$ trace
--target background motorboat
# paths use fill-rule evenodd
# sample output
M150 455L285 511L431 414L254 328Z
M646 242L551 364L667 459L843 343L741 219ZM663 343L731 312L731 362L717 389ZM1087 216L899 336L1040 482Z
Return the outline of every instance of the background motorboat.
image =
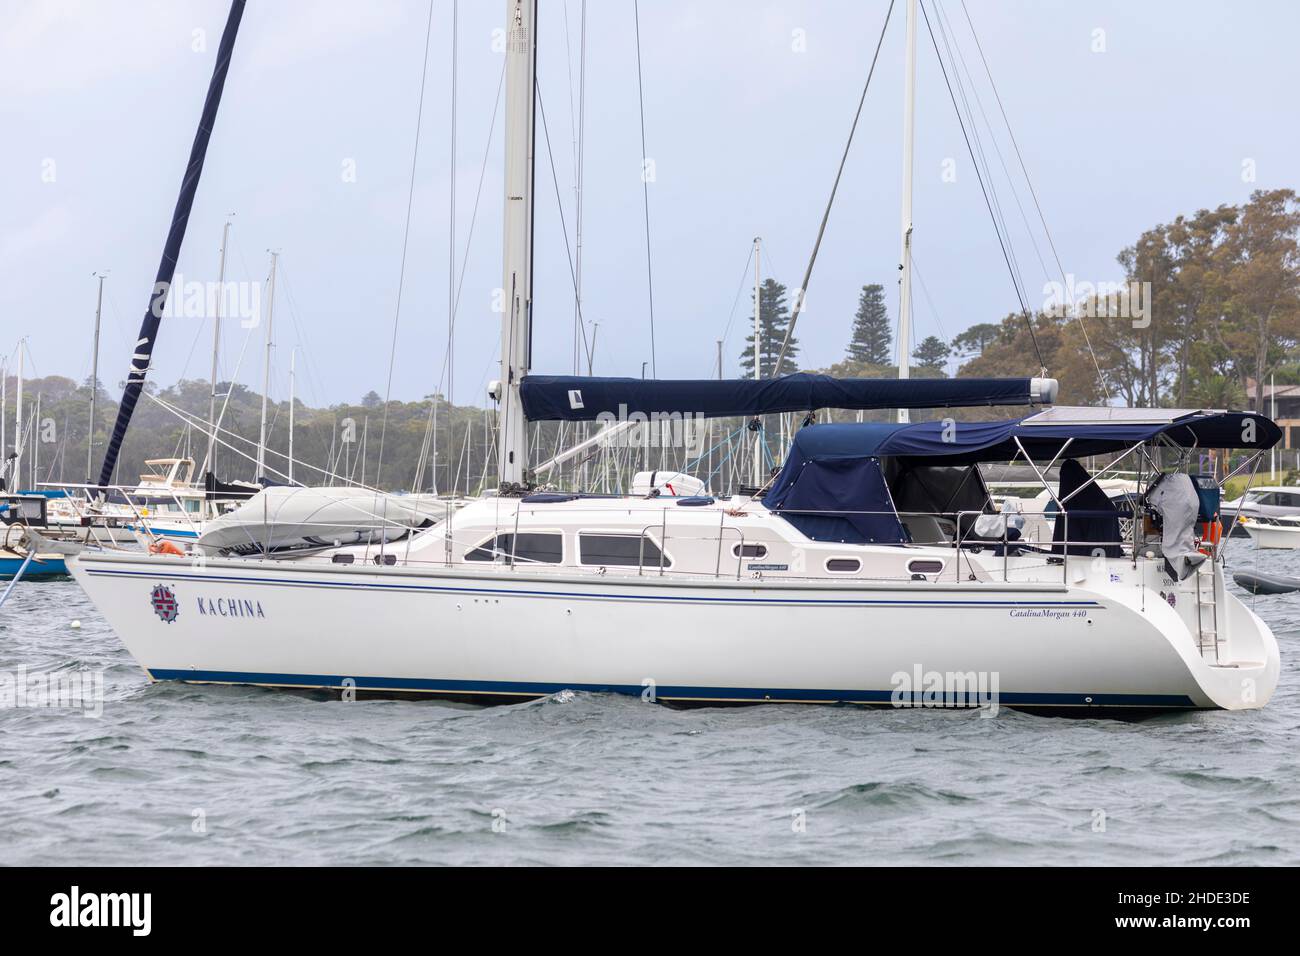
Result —
M1266 549L1281 549L1292 550L1300 548L1300 515L1269 517L1261 516L1240 518L1238 523L1254 542L1257 548Z
M1239 518L1260 518L1271 519L1300 517L1300 486L1262 486L1251 489L1235 499L1222 502L1221 519L1226 528L1235 516ZM1249 530L1240 522L1236 522L1231 533L1237 537L1248 534Z

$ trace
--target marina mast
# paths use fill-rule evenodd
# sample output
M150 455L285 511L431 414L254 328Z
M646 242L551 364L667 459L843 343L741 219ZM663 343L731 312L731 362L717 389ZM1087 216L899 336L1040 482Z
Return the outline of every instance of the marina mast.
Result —
M268 289L268 300L265 337L264 373L261 403L260 425L255 478L260 484L265 482L265 459L267 440L267 407L270 382L271 358L274 345L273 338L273 314L276 272L278 253L272 250Z
M98 363L99 355L104 274L98 274L98 288L93 341L93 349L89 414L89 425L87 437L87 450L86 483L90 483L92 479L93 457L93 441L96 418L96 405L98 382Z
M910 378L911 296L911 260L915 92L916 31L917 0L907 0L903 132L903 175L901 217L901 240L899 294L899 313L897 327L898 378L904 380ZM898 423L910 422L909 410L901 407L898 411Z
M525 422L520 389L522 377L529 371L531 346L533 196L536 60L536 0L507 0L508 42L506 56L505 183L502 304L503 308L499 402L499 476L501 484L523 482L527 470Z

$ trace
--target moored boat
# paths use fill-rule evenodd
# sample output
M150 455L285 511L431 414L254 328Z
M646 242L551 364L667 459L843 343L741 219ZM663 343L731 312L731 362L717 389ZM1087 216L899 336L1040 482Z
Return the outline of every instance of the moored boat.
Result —
M800 431L783 472L761 499L657 496L634 499L544 494L483 500L395 546L356 546L292 560L251 560L212 554L182 557L83 555L72 566L78 580L153 679L437 695L481 701L526 699L566 688L646 694L675 703L798 702L884 704L934 701L977 704L969 675L993 688L1002 706L1088 712L1263 706L1277 684L1278 645L1266 625L1225 589L1219 548L1184 577L1171 576L1165 539L1119 538L1119 509L1106 511L1089 480L1063 492L1053 542L1021 545L1010 529L978 535L974 522L992 511L974 462L1008 456L1050 461L1067 445L1079 455L1146 451L1172 443L1200 448L1241 430L1240 413L1150 413L1147 424L1097 423L1058 409L1019 421L960 425L956 445L942 439L943 422L893 426L815 425ZM917 667L937 685L911 687ZM1263 441L1272 436L1271 422L1255 420Z
M73 574L151 679L511 701L572 689L626 693L674 703L844 703L905 706L1008 706L1087 714L1264 706L1278 684L1279 650L1270 629L1224 587L1217 483L1255 466L1282 433L1263 415L1202 409L1053 408L1003 422L808 425L797 432L780 472L754 494L720 497L693 483L686 497L654 485L642 496L602 497L536 488L527 462L529 421L653 421L676 416L745 417L839 409L917 409L1052 405L1058 386L1049 378L884 380L797 374L762 380L657 380L532 375L532 155L535 84L535 2L507 3L505 223L501 375L490 391L499 405L497 496L468 504L436 525L380 533L306 554L239 553L241 539L259 540L255 516L241 518L237 538L182 555L83 554L72 562ZM1023 540L1007 514L998 514L977 466L990 461L1026 463L1037 474L1059 464L1050 540ZM1127 466L1163 530L1129 520L1096 482ZM125 431L158 327L147 315L115 433ZM1229 476L1191 475L1191 458L1206 447L1246 453ZM235 2L218 57L227 61L243 3ZM906 294L911 213L905 213L902 291ZM1116 456L1092 475L1079 460ZM900 374L906 374L908 333L900 329ZM212 126L213 107L206 111L195 149ZM110 475L114 445L101 472Z
M1300 516L1265 517L1261 516L1245 517L1239 518L1239 523L1254 543L1257 548L1268 549L1294 550L1300 547Z

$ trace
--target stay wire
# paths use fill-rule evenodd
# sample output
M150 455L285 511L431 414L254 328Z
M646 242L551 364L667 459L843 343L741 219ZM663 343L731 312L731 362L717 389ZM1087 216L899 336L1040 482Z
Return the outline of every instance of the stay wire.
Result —
M828 222L831 211L859 121L867 93L875 70L894 6L894 0L891 0L881 31L849 134L818 231L801 286L797 292L794 306L785 333L775 368L781 368L786 356L798 318L802 311L813 269Z
M954 107L967 149L975 168L977 180L994 226L1002 253L1008 269L1031 339L1040 368L1046 370L1045 364L1033 324L1003 237L984 181L979 171L979 164L977 160L950 81L923 0L918 3L921 10L952 102Z

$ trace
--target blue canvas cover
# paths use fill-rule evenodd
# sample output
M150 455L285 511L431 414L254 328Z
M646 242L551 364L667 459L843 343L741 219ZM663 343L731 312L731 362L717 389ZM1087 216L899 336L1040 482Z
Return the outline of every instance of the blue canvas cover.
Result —
M1074 459L1067 459L1061 463L1057 498L1065 500L1064 511L1058 511L1054 521L1053 534L1053 552L1059 554L1065 552L1075 555L1090 555L1099 551L1108 557L1122 557L1120 522L1120 512L1111 500L1091 479L1085 468ZM1069 543L1065 544L1067 531Z
M811 540L850 543L905 543L907 536L897 516L878 458L820 452L814 447L800 448L797 440L772 489L763 499L764 505L790 522Z
M763 501L768 508L781 514L815 540L855 543L906 542L907 535L897 517L880 462L881 457L930 460L935 464L969 464L987 461L1008 461L1018 455L1017 438L1037 461L1050 461L1069 440L1066 459L1118 451L1162 435L1182 447L1213 447L1267 449L1277 442L1282 432L1271 420L1247 412L1191 414L1172 423L1127 423L1108 421L1060 424L1026 424L1024 420L959 423L938 421L909 424L851 423L812 425L798 431L786 462ZM1108 500L1091 507L1083 492L1071 504L1070 539L1095 531L1099 542L1117 540L1118 515ZM887 512L880 515L838 515L842 512ZM1097 519L1092 527L1084 519Z
M1035 460L1052 460L1069 440L1068 457L1080 457L1122 450L1163 435L1177 445L1189 447L1267 450L1281 439L1281 428L1264 416L1239 411L1190 415L1171 423L1130 423L1102 421L1089 423L1037 424L1021 419L987 422L932 421L909 424L856 423L815 425L800 429L793 446L843 456L944 457L954 464L988 461L1009 461L1018 454L1017 438Z
M520 384L525 416L532 421L549 420L592 421L608 415L620 420L629 415L682 414L723 417L833 409L877 409L961 407L1031 404L1031 378L888 379L842 378L803 372L765 380L651 380L619 377L525 376Z

